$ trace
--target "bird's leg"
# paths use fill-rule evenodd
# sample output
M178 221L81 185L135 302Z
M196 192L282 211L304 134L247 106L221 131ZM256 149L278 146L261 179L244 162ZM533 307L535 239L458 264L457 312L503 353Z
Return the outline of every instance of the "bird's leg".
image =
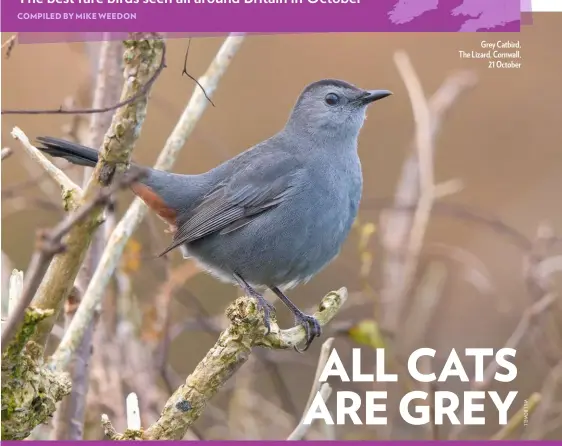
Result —
M306 314L299 310L285 294L277 287L272 287L271 289L282 302L288 307L295 317L295 323L303 326L306 333L306 343L303 349L301 351L296 345L294 349L301 353L307 350L315 338L320 336L322 332L319 322L312 316Z
M275 312L275 307L270 303L259 293L250 286L241 276L237 274L233 274L234 277L238 284L243 290L246 295L255 299L256 299L258 308L262 310L264 314L264 324L267 330L266 336L270 333L271 329L270 324L270 316L271 312Z

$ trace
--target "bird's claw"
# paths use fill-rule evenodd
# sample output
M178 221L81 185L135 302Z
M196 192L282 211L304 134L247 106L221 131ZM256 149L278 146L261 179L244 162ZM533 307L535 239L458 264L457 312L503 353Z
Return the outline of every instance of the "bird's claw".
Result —
M294 348L297 352L302 353L308 350L312 342L316 337L320 337L322 333L322 329L317 319L312 316L307 315L303 313L295 316L295 324L302 325L305 330L306 338L305 345L303 349L299 349L298 346L294 346Z
M264 316L264 323L266 330L265 336L269 335L271 331L270 314L275 311L275 307L270 303L261 295L258 294L254 296L257 302L257 308L263 312Z

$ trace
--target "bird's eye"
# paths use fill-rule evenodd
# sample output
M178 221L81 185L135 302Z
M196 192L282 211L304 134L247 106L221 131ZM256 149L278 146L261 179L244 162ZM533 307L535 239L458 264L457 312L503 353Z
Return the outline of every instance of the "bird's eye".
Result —
M329 106L334 106L338 104L340 100L340 98L337 94L333 93L330 93L326 95L325 100L326 104L331 105Z

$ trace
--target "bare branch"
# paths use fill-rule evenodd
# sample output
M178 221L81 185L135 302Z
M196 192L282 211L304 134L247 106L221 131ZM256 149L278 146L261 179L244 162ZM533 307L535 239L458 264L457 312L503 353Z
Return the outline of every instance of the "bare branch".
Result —
M319 380L320 377L329 357L334 338L329 338L323 343L320 354L310 394L301 418L298 425L292 433L287 438L287 440L302 440L310 428L312 424L306 425L302 423L317 393L321 393L324 401L326 401L331 392L331 388L327 383L321 384Z
M299 441L303 439L311 427L312 423L307 425L303 424L301 419L301 422L286 440L291 441ZM332 392L332 388L328 383L324 383L316 393L320 393L322 400L326 402L330 396Z
M2 148L1 153L1 159L2 161L11 156L13 153L12 149L11 149L7 147L6 148Z
M16 46L18 33L15 33L6 40L1 46L1 50L5 49L5 53L6 59L9 59L14 48Z
M546 278L553 274L562 272L562 255L557 255L546 258L540 262L537 266L536 270L536 274L542 278Z
M146 205L138 197L131 205L111 235L99 264L84 295L82 303L72 323L51 360L50 365L58 369L64 369L79 344L87 326L91 319L94 310L102 299L104 291L117 265L127 241L144 217L147 211ZM156 163L155 168L165 170L171 168L180 149L185 143L208 104L207 100L200 89L196 89L174 130L168 140ZM232 36L227 38L205 75L200 80L208 94L212 95L220 80L243 41L243 37L237 36Z
M408 56L405 52L400 51L395 53L394 60L408 92L410 99L413 112L416 129L415 138L415 144L417 151L419 165L420 179L420 188L422 192L428 192L432 190L434 186L433 159L434 150L433 143L433 138L431 130L431 119L429 107L422 85Z
M31 144L28 138L22 130L15 126L12 132L12 136L21 142L24 148L31 158L38 163L61 188L64 205L65 209L69 210L73 210L77 208L81 202L83 193L80 187L71 180L68 177L65 173L56 166L36 148Z
M383 326L389 333L394 334L396 326L404 308L404 303L416 269L431 211L435 197L435 189L433 173L433 141L431 129L431 119L428 104L419 79L407 55L399 51L395 56L395 62L409 94L416 125L416 135L415 139L419 166L420 194L407 244L407 257L402 268L400 281L397 282L394 292L392 305L388 305L384 315Z
M9 312L9 302L6 296L9 296L10 281L13 271L13 263L8 255L3 251L1 251L1 287L0 291L1 307L0 311L2 323L7 319Z
M402 175L395 198L396 207L412 206L417 202L413 215L401 214L390 210L381 215L381 240L388 253L384 265L384 284L382 294L382 300L385 308L382 326L390 335L394 334L395 328L402 313L413 276L415 272L426 229L435 199L454 193L460 188L458 181L448 182L443 185L435 185L433 177L433 141L439 129L444 112L450 107L461 91L474 84L476 78L470 73L463 72L447 79L428 103L416 73L405 53L400 52L395 55L395 61L409 94L416 123L416 132L413 145L416 150L404 164ZM404 262L395 258L397 252L407 246L407 257Z
M21 296L23 288L23 271L13 270L10 278L9 285L8 316L13 312L16 307L17 303Z

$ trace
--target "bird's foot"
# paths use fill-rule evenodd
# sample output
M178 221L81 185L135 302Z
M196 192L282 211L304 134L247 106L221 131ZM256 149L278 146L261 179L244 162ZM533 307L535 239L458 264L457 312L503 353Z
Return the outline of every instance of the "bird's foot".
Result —
M265 336L269 335L271 331L271 327L270 318L272 312L275 313L275 307L264 298L262 294L257 291L251 286L238 274L234 274L234 277L247 296L252 298L256 300L257 309L263 311L264 317L264 324L266 328Z
M300 349L296 346L294 347L297 352L302 353L306 351L310 346L312 342L316 337L321 337L322 329L317 319L312 316L300 313L295 315L295 324L303 326L305 330L306 334L306 339L304 348Z
M258 310L263 311L264 317L264 324L267 330L265 336L269 335L271 331L271 326L270 319L271 313L275 313L275 307L270 303L259 293L255 291L251 293L252 297L256 300Z

